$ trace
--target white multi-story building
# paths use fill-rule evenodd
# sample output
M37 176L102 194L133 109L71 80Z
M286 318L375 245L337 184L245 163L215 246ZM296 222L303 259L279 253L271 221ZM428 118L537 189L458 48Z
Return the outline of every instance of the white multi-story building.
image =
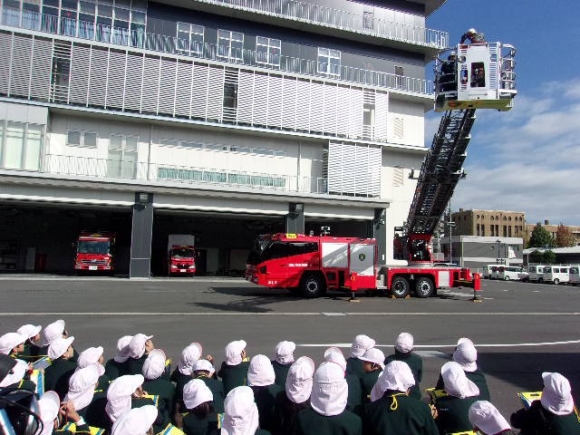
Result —
M218 273L242 270L252 239L264 231L317 232L321 225L329 225L333 234L378 238L383 262L392 258L393 229L406 219L416 182L407 178L412 167L419 167L424 155L424 113L432 107L432 86L425 78L426 65L439 50L449 45L447 32L426 29L425 18L445 0L158 0L0 0L0 270L73 271L73 244L80 230L107 230L117 232L118 270L137 278L160 272L168 233L195 233L201 272Z

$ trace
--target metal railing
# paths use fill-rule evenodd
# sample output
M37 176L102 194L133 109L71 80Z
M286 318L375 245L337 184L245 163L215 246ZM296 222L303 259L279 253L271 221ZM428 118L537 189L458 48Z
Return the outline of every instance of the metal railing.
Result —
M318 61L244 49L236 49L208 43L199 43L175 37L146 32L144 28L134 29L133 30L44 14L16 9L3 6L0 10L0 24L7 26L109 44L189 57L249 66L290 73L327 78L364 85L380 87L429 96L433 93L433 83L427 80L359 68L340 66L329 73Z
M260 13L298 20L359 33L367 34L379 37L442 49L447 47L449 39L448 32L440 31L393 21L386 20L367 15L362 15L326 6L294 0L193 0L197 2L223 6L235 9L260 12Z
M186 185L192 188L199 188L211 186L217 186L222 189L227 188L233 191L287 192L292 193L331 195L340 195L339 191L329 193L327 187L328 183L326 178L249 172L245 171L237 171L214 168L206 168L131 161L50 154L46 154L43 159L42 166L38 172L63 176L75 179L83 178L103 181L133 181L144 184L151 184L159 182L166 186L171 183ZM373 193L368 192L368 197L377 196ZM360 185L356 188L360 191ZM361 196L365 196L363 191Z

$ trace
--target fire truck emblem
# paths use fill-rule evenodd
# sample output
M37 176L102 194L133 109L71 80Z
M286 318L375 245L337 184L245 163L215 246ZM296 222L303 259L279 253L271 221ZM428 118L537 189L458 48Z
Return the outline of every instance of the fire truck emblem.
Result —
M360 253L358 257L360 261L364 261L366 259L366 255L364 253Z

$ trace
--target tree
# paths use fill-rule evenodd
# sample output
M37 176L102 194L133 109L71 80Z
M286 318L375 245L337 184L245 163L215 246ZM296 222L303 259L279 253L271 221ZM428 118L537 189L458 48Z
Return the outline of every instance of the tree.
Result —
M536 263L541 264L544 262L543 259L543 252L538 250L534 250L536 251L531 252L529 258L530 263Z
M552 235L540 224L542 223L537 223L532 232L528 245L529 248L534 247L545 248L549 248L554 247L554 241Z
M568 227L561 223L558 226L556 233L556 238L555 242L557 247L567 247L575 245L575 238L573 234Z
M542 256L542 262L545 264L552 264L556 263L556 255L553 251L549 250L548 250L544 252Z

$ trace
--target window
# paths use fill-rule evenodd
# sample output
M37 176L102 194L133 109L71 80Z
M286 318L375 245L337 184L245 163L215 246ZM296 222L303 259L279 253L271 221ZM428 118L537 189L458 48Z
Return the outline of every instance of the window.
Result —
M395 81L395 85L400 88L403 87L404 79L404 67L402 66L396 66L394 67Z
M67 134L67 146L76 147L92 148L96 148L97 144L97 132L86 132L74 130L69 130Z
M340 77L341 57L341 52L337 50L328 49L318 47L318 61L317 63L318 73L325 74L332 76Z
M258 36L256 39L256 61L258 64L279 67L280 65L281 41L277 39L267 38Z
M113 178L125 178L134 179L136 176L137 154L138 137L133 136L115 135L111 135L110 139L108 160L107 161L107 176Z
M0 121L0 159L1 167L7 169L20 169L34 171L40 170L40 157L42 148L43 126L39 125L15 122L7 121L9 122Z
M204 38L204 27L196 24L177 22L177 47L179 51L185 54L200 56L203 54Z
M237 61L242 61L244 38L244 34L239 32L235 32L223 30L218 30L218 52L217 57L222 60Z
M470 87L486 87L485 78L485 68L483 62L471 63L471 78Z
M369 11L364 11L363 14L363 28L367 30L373 30L374 28L374 13Z

